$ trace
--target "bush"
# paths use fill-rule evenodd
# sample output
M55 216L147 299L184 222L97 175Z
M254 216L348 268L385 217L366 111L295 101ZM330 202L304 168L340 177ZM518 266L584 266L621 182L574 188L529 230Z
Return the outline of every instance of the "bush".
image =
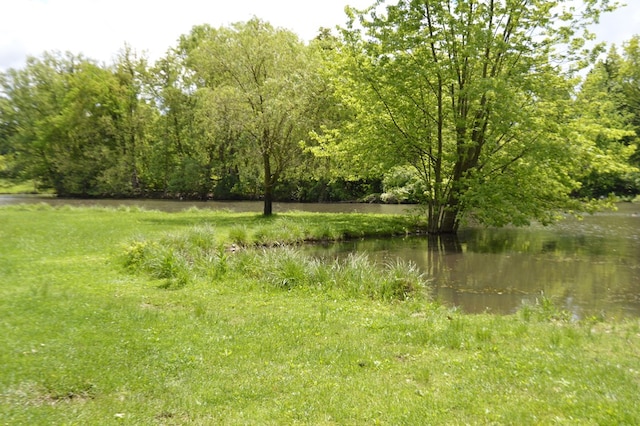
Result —
M384 192L380 197L383 202L388 203L419 203L425 200L426 187L420 176L414 168L406 166L399 166L393 168L385 174L383 181L383 188Z
M601 173L593 172L582 179L582 187L574 194L580 197L588 197L595 198L608 197L611 193L619 197L632 198L640 193L640 173L636 172L632 173L619 174L611 173Z

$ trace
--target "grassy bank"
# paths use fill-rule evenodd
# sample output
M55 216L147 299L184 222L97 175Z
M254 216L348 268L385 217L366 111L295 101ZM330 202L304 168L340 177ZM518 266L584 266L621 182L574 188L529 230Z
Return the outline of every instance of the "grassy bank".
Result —
M640 424L637 396L640 392L640 322L572 322L545 301L513 316L465 315L430 303L423 290L430 280L405 264L375 265L363 256L326 266L303 257L295 249L278 247L310 239L327 239L374 234L402 234L414 229L412 218L369 215L288 214L265 219L253 214L214 213L194 210L176 214L123 209L59 209L39 205L0 208L0 424L380 424Z

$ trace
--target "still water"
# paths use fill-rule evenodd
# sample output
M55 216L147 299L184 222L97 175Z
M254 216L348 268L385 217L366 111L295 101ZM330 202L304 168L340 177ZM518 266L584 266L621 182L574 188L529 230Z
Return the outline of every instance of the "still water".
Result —
M416 263L431 281L432 297L448 306L455 306L468 313L486 312L504 314L516 312L524 303L534 303L543 296L550 298L559 306L571 312L574 318L597 316L621 318L626 317L640 317L640 204L623 203L618 205L618 210L585 217L580 221L571 217L551 227L533 225L527 228L482 229L476 228L462 230L457 237L432 238L415 237L381 240L365 240L313 247L309 252L322 257L342 257L352 252L366 252L380 262L389 262L399 258Z
M599 213L580 220L569 218L551 227L533 225L527 228L511 228L495 229L471 228L462 230L457 237L436 238L418 237L352 241L328 245L314 245L304 249L310 254L327 258L345 257L352 252L365 252L380 262L391 262L399 258L415 263L430 279L433 298L448 306L455 306L468 313L488 312L502 314L515 312L524 303L533 303L543 295L551 299L559 306L570 311L576 319L594 316L617 317L640 317L640 204L620 203L617 211ZM55 205L95 205L116 207L124 205L174 212L194 207L205 209L224 209L240 212L262 212L261 202L185 202L161 200L68 200L53 198L14 196L0 196L0 205L45 202ZM391 213L402 213L412 210L409 206L347 203L323 204L274 203L274 212L292 211Z

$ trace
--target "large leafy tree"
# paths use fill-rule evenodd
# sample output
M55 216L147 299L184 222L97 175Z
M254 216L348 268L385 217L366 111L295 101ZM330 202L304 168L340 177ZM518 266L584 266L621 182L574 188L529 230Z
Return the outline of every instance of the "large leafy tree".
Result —
M300 41L295 34L287 30L275 28L256 18L250 21L216 29L206 26L196 27L188 37L183 37L181 43L189 52L188 65L194 74L192 78L196 86L203 89L198 93L204 105L211 106L211 114L200 115L201 119L209 123L208 130L215 133L207 135L213 143L235 144L234 150L243 160L238 166L245 179L258 178L262 181L262 194L264 198L264 215L272 215L272 203L275 186L300 160L303 153L299 142L309 133L315 85L318 81L312 76L316 66L314 50Z
M379 1L366 11L349 10L350 21L343 33L343 45L335 61L336 79L344 104L351 109L354 119L324 139L327 146L356 162L355 167L379 173L394 165L410 164L419 172L424 182L429 231L433 233L455 233L462 220L471 216L488 225L525 224L532 219L550 222L558 208L581 208L569 195L579 186L574 170L584 166L582 155L593 142L584 138L573 140L576 128L570 124L574 81L568 78L574 64L583 65L591 52L585 49L585 33L580 32L603 11L611 8L608 1L586 0L581 10L572 10L569 1L531 0L402 0L384 7L384 1Z
M152 193L166 196L178 193L182 194L192 192L193 188L199 186L191 180L185 178L185 171L189 158L196 156L191 148L196 139L197 128L194 117L195 100L189 87L190 83L187 78L184 63L184 59L178 52L171 50L166 57L160 59L150 71L150 78L152 82L152 92L160 114L155 122L154 141L151 152L147 157L149 171L147 185Z
M145 181L148 177L148 163L147 159L152 149L150 145L152 128L158 116L154 98L151 89L151 78L146 58L139 56L130 46L125 45L118 56L113 66L110 70L117 84L113 93L115 103L111 112L111 116L115 130L115 144L113 148L113 154L117 159L103 175L98 188L101 193L119 195L139 195L145 192Z
M2 82L0 101L2 127L3 147L3 153L13 157L12 166L13 170L28 178L48 175L50 159L44 140L50 132L48 124L51 116L55 116L64 97L65 90L64 73L66 69L62 58L52 55L45 55L41 61L33 57L27 58L27 65L23 70L10 69L2 75Z

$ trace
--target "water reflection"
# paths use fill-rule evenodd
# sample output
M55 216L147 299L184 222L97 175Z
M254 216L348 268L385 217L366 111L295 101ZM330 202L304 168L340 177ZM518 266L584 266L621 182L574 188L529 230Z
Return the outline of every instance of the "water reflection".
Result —
M399 239L354 241L309 249L314 255L340 257L354 251L365 251L380 262L391 261L400 258L414 262L433 280L432 296L446 305L459 307L466 312L512 313L521 307L523 303L532 303L542 295L549 297L578 318L603 315L610 317L640 317L640 205L624 204L615 212L586 217L583 221L572 219L550 228L535 226L524 229L466 229L456 237L412 237Z

